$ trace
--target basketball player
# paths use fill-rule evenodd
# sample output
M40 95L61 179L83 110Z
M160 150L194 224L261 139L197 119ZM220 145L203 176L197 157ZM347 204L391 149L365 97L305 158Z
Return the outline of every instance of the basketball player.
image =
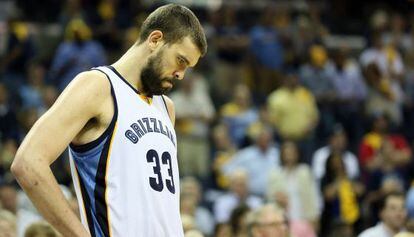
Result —
M62 235L70 237L84 236L145 237L167 237L183 236L182 224L179 213L179 176L177 164L176 149L177 142L174 130L174 104L163 94L172 88L174 80L182 80L187 67L193 67L206 52L206 39L201 26L195 15L187 7L171 4L159 8L150 14L141 27L139 40L116 62L110 66L98 67L78 75L63 92L52 108L37 121L21 145L11 168L19 183L41 213ZM68 145L73 179L81 213L81 223L77 218L66 201L49 166L65 149Z

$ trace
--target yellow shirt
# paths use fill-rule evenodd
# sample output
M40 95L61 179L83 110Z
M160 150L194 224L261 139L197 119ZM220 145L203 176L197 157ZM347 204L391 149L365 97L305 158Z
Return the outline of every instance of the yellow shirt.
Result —
M304 138L304 137L309 129L318 119L318 112L314 96L306 88L299 86L292 90L285 87L282 87L269 95L268 100L268 106L270 118L273 124L283 138L298 140Z

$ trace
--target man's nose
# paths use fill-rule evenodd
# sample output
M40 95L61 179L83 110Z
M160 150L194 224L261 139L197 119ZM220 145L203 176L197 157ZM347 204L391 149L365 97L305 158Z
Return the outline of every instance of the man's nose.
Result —
M174 78L180 80L182 80L184 78L185 70L180 70L182 71L175 71L173 74Z

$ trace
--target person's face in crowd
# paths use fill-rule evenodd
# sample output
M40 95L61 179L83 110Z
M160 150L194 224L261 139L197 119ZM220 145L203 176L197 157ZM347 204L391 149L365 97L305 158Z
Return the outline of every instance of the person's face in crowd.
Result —
M285 218L282 214L279 214L271 210L268 210L262 213L262 214L259 218L259 220L256 227L253 232L255 237L288 237L289 233L288 226L287 222Z
M159 49L155 51L153 55L149 57L147 63L143 68L140 76L143 92L148 96L164 94L171 90L175 79L181 80L184 76L185 72L188 67L194 67L201 55L198 49L189 37L185 37L179 43L169 44L162 44Z
M285 86L292 89L296 88L299 84L299 78L295 75L286 75L284 79Z
M184 195L183 194L181 198L180 199L180 207L181 213L187 214L190 215L194 215L195 210L197 206L197 198L192 195L188 194Z
M343 152L346 148L347 144L347 139L346 134L342 131L340 132L338 132L333 135L332 136L330 140L331 147L334 152L338 152L339 153Z
M246 108L250 106L251 100L251 95L249 89L246 85L239 85L235 87L233 98L234 102L241 107Z
M282 158L285 165L286 166L295 166L298 162L299 156L296 144L292 142L285 142L282 147Z
M256 139L256 143L259 148L263 151L266 151L269 147L272 141L272 132L266 129L263 129L260 133Z
M0 187L0 202L4 209L5 209L15 214L17 211L17 192L14 187L10 186L2 186L4 187Z
M380 214L381 219L387 226L393 230L398 231L402 229L404 227L407 215L407 213L405 207L405 201L403 197L397 196L389 196L386 201L385 206L381 213Z
M385 116L379 116L379 117L375 119L373 127L374 131L381 133L385 133L387 131L388 127L388 122Z

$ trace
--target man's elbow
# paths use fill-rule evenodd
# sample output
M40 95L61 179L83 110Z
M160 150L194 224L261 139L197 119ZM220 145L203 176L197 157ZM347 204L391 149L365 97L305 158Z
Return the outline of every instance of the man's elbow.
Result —
M27 164L23 156L17 154L14 159L10 168L11 172L15 177L18 180L24 176L25 174L25 170L27 170L27 168L24 168L28 165Z

